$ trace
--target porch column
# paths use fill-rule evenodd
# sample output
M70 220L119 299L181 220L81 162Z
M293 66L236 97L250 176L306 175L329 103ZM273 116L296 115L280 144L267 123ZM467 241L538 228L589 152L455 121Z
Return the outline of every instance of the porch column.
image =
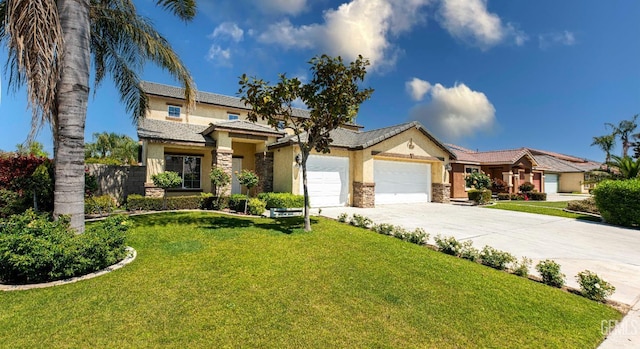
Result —
M508 187L508 192L510 193L514 193L513 174L510 170L509 172L504 172L502 173L503 177L503 181L504 181L507 183Z
M228 176L232 179L232 159L233 151L224 149L215 149L213 156L213 166L221 167ZM225 195L230 195L231 191L231 186L230 184L222 194Z
M255 154L255 172L259 177L259 181L257 187L256 192L273 192L273 174L274 154L271 152L259 152Z

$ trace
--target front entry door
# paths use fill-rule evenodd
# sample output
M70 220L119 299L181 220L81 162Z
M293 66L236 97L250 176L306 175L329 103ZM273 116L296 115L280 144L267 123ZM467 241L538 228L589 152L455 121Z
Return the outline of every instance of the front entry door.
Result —
M240 194L242 189L237 177L237 173L238 175L242 170L242 158L232 158L232 184L231 193L234 194Z

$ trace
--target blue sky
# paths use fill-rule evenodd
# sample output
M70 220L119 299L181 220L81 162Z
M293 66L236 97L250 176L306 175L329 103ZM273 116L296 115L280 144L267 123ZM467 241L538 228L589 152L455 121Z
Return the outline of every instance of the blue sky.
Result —
M235 0L199 1L199 13L193 22L183 23L155 6L153 0L136 0L138 11L153 21L159 31L167 37L190 70L199 90L230 95L236 95L239 76L244 73L275 81L279 72L308 79L308 59L323 52L352 60L359 52L373 62L364 84L375 89L371 99L363 104L357 122L368 130L418 119L440 139L473 149L486 150L531 147L600 160L605 156L595 147L590 147L592 137L608 133L603 124L627 119L640 112L640 1L583 1L387 0L353 0L349 2L325 0ZM111 84L106 81L90 100L86 126L87 142L93 133L105 131L123 133L136 138L135 128ZM13 93L7 89L7 76L3 73L0 114L5 126L0 129L0 150L11 150L26 139L31 124L24 91ZM143 79L168 84L177 84L167 73L148 65L141 75ZM51 131L46 125L37 137L51 153ZM6 51L0 51L0 60L6 62Z

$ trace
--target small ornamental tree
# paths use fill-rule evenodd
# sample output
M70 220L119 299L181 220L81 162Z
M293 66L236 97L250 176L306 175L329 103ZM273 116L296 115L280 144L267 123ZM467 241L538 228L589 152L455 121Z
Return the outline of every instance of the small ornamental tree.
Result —
M359 85L364 79L369 61L360 56L354 61L345 65L341 57L323 55L314 57L309 61L312 76L310 82L304 84L297 78L289 78L284 74L280 74L278 83L272 85L268 82L257 78L248 78L244 73L239 81L240 87L238 93L245 104L252 109L248 112L248 120L255 122L259 119L266 120L273 128L282 127L291 129L300 152L300 165L302 170L303 188L305 201L304 214L304 231L311 231L309 212L309 200L307 182L307 160L312 150L322 153L329 153L332 140L329 133L344 124L352 122L357 114L361 103L370 98L373 89L361 89ZM303 102L309 109L308 117L293 116L293 104L297 101Z
M259 177L252 171L248 170L242 170L237 176L239 183L247 188L247 196L250 197L251 189L257 185L259 181ZM249 200L247 199L245 202L245 206L244 213L247 214L247 204Z
M209 175L214 188L214 195L216 196L215 200L217 201L216 207L220 207L220 203L222 202L222 197L231 182L231 178L229 174L225 172L221 167L215 166L211 170Z
M170 171L159 173L152 176L152 180L155 186L164 189L163 198L163 210L167 210L167 201L166 197L167 189L180 187L182 183L182 178L178 173Z

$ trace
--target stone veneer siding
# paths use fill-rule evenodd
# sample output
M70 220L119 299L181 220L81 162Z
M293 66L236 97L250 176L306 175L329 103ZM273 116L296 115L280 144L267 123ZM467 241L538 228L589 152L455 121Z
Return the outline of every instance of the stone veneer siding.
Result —
M152 183L145 183L145 196L148 197L163 197L164 195L164 190L161 188L157 187Z
M273 174L274 154L271 152L255 153L255 165L256 173L259 177L259 181L256 188L256 192L273 192Z
M451 185L447 183L432 183L432 202L439 203L450 203L451 191Z
M371 183L353 182L353 206L363 208L371 208L375 207L375 183Z
M217 166L222 168L229 176L231 179L233 174L232 171L232 159L233 151L218 150L214 152L212 157L213 161L213 166ZM226 190L221 194L226 195L230 195L231 191L231 185L228 185ZM208 178L208 173L207 176Z

